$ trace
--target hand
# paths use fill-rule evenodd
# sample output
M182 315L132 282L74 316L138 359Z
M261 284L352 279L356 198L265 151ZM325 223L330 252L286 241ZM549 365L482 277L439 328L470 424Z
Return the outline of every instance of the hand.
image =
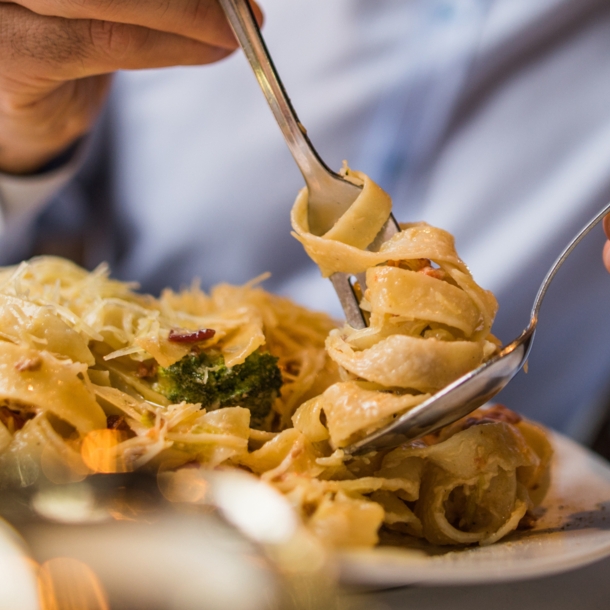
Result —
M238 46L217 0L11 0L0 0L0 171L12 173L28 173L40 168L90 129L106 97L112 72L121 69L156 68L177 65L199 65L221 60ZM259 23L261 19L260 9L253 4Z
M603 222L603 226L607 239L603 249L603 261L606 268L610 273L610 214L604 218Z

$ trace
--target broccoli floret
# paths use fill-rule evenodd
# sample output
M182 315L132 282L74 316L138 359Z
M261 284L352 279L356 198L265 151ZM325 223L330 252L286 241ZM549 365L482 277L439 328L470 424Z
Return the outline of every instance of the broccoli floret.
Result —
M270 354L257 351L248 356L243 363L229 368L225 364L224 357L217 352L210 351L197 354L189 354L176 363L166 368L160 368L156 385L156 389L174 403L185 401L191 403L201 403L203 408L214 409L231 406L241 406L251 410L251 427L260 428L271 409L272 403L279 394L283 382L280 370L277 364L278 359Z

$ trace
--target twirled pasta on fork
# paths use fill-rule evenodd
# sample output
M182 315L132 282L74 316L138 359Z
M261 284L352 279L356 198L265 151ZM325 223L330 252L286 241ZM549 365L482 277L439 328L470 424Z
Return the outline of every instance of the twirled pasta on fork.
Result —
M368 328L356 330L347 325L331 332L326 344L330 357L348 373L348 379L326 391L318 400L327 417L332 442L337 448L347 445L420 403L494 354L500 342L489 332L498 306L494 296L478 286L456 252L452 235L423 223L402 225L400 231L376 252L366 250L389 216L391 205L390 197L362 173L346 171L352 179L363 186L361 194L350 209L326 235L318 238L307 231L307 190L301 191L293 208L292 221L295 234L326 277L338 271L355 275L365 272L367 289L360 307L369 313Z

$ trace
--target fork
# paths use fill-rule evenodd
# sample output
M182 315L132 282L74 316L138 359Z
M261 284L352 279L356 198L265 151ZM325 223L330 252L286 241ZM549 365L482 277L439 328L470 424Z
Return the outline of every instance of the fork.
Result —
M321 235L327 232L350 206L360 193L361 187L355 185L329 169L313 147L302 124L299 120L275 68L259 29L248 0L219 0L236 37L246 56L285 139L289 149L304 178L308 191L308 220L310 233ZM339 299L347 321L353 328L360 329L367 325L349 274L334 273L330 278ZM368 249L375 250L399 230L396 220L391 216ZM365 287L364 277L357 276L363 292Z
M505 387L524 365L531 350L541 304L549 285L563 263L576 246L610 210L610 203L580 231L555 262L544 279L535 298L529 323L521 335L501 350L496 356L452 383L392 422L343 449L348 456L374 449L397 446L404 442L420 438L467 415L488 401ZM219 0L238 41L246 55L297 164L305 180L309 193L308 219L311 233L323 235L349 207L360 192L360 188L345 180L326 166L314 149L291 104L270 57L249 4L246 0ZM364 328L366 323L348 274L336 273L330 277L348 322L353 328ZM375 250L400 229L394 217L390 217L369 248ZM357 279L364 286L362 274Z

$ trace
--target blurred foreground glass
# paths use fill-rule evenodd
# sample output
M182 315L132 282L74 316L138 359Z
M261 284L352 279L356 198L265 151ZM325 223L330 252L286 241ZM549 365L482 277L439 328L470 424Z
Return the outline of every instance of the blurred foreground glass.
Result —
M5 521L0 523L0 610L277 610L331 610L336 607L335 571L324 549L300 524L285 498L252 476L238 471L206 471L197 467L162 473L157 477L132 474L95 475L79 482L55 486L47 481L39 486L1 491L0 512Z

